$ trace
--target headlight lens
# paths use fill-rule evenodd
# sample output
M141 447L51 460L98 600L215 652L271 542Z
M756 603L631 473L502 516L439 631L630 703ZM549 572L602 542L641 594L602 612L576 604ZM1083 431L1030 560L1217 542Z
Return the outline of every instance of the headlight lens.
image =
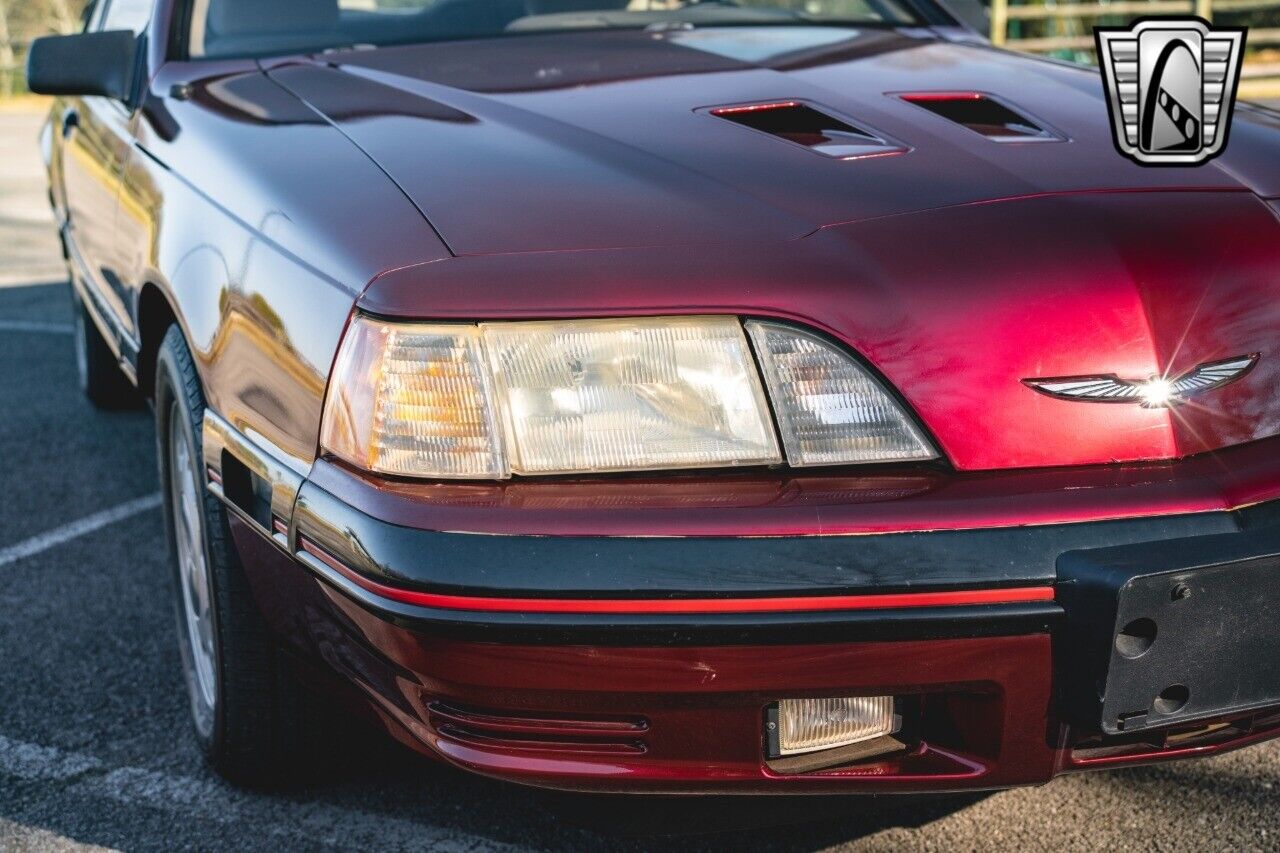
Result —
M775 463L782 461L763 392L742 327L736 318L706 317L482 324L480 328L488 351L498 396L505 411L512 471L524 474L639 470Z
M321 442L325 450L363 469L391 475L436 478L501 479L516 474L586 473L773 464L784 461L768 406L771 397L787 459L796 466L934 459L937 455L921 430L880 382L846 353L817 335L779 323L751 321L745 327L735 316L484 323L477 325L388 322L357 314L340 348L324 411ZM748 332L764 372L764 385L753 359Z
M894 461L916 461L936 458L937 454L918 426L880 382L847 354L819 336L797 328L773 322L749 321L747 325L763 368L790 465L803 466Z
M325 412L322 443L328 451L363 468L387 474L448 478L501 478L511 475L621 471L781 463L763 389L738 319L725 317L501 323L473 326L388 323L357 316L339 354Z

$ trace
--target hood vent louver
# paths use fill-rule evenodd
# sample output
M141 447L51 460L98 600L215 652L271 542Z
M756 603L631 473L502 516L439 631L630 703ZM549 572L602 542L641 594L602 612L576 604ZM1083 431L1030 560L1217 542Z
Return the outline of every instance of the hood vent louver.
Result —
M901 99L922 108L995 142L1055 142L1066 140L1039 120L1030 118L1013 107L986 94L975 92L926 92L899 94Z
M821 155L836 159L855 159L904 153L908 148L880 133L857 127L829 113L799 101L782 101L765 103L711 108L704 111L711 115L801 146Z

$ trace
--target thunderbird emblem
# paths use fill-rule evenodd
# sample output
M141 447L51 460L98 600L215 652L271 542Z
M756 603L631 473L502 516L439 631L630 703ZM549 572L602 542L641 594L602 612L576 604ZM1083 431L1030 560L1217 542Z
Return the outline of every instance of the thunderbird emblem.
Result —
M1103 72L1115 143L1122 154L1143 165L1196 165L1215 157L1225 149L1240 71L1240 61L1246 34L1246 28L1216 28L1197 18L1144 19L1129 28L1095 27L1098 57Z
M1148 408L1166 408L1186 402L1189 397L1233 383L1249 373L1260 359L1258 353L1231 359L1205 363L1175 378L1157 376L1142 380L1124 380L1115 375L1087 376L1024 380L1025 384L1039 392L1060 399L1084 402L1138 404Z

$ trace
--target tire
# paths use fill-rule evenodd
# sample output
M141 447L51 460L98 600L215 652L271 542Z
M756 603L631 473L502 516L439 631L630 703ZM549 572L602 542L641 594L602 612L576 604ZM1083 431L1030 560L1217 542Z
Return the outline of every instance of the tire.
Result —
M232 783L252 787L286 786L312 767L306 757L320 753L312 747L320 736L314 702L305 701L289 661L278 648L254 602L245 572L233 545L224 506L206 489L202 447L202 424L205 404L195 365L178 327L170 327L157 355L155 401L158 454L171 565L174 572L174 595L179 643L194 732L200 748L215 771Z
M137 408L140 404L140 396L121 370L117 360L73 287L73 324L74 346L78 383L82 392L96 408L104 410L119 410Z

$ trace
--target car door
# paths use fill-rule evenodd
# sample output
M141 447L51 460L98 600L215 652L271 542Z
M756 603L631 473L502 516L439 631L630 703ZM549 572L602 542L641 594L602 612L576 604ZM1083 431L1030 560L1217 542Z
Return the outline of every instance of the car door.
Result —
M74 263L100 318L110 326L106 339L118 347L122 335L130 335L129 301L119 275L124 263L116 238L119 192L122 173L132 151L132 108L122 102L100 96L68 99L61 117L63 186L66 201L68 246ZM100 0L86 29L92 32L129 30L141 37L151 17L153 0Z

